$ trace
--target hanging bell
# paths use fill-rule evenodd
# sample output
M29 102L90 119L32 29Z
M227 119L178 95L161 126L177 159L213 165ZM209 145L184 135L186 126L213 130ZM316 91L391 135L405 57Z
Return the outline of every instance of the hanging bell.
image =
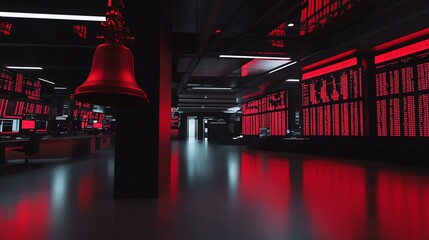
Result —
M75 90L74 99L82 102L108 106L119 106L132 107L149 101L146 94L139 86L135 78L134 69L134 60L131 50L125 46L115 44L105 43L98 46L95 51L93 58L92 67L89 75L86 81Z

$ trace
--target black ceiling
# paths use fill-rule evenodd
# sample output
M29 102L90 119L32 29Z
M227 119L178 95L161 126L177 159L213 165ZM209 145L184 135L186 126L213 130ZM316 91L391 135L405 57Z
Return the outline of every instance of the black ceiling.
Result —
M242 96L257 91L259 86L266 84L275 87L285 87L284 78L300 78L300 66L309 62L354 48L366 48L429 26L429 0L380 0L376 1L366 0L369 7L359 9L352 15L341 19L314 34L303 37L299 36L300 26L299 22L301 11L300 0L173 0L173 32L172 87L173 105L185 111L222 111L239 103ZM66 86L68 90L51 94L66 94L73 93L75 88L84 82L90 71L94 49L102 42L95 37L100 35L100 22L80 22L0 18L0 22L13 23L10 35L0 34L0 65L36 65L45 67L43 71L25 73L56 82L58 86ZM1 11L21 11L104 15L108 0L74 1L43 0L45 1L15 0L2 3ZM217 57L227 53L254 54L267 53L287 56L299 63L272 74L267 74L267 69L249 63L249 59L226 59ZM285 27L285 36L270 36L269 33L285 22L295 22L295 27ZM191 86L232 87L232 91L212 91L191 90ZM139 14L139 9L127 8L127 0L124 0L124 14L126 26L131 20L133 14ZM73 33L73 25L87 25L87 37L82 38ZM150 7L149 1L137 1L143 6ZM242 66L247 67L244 75ZM128 0L136 4L137 0Z

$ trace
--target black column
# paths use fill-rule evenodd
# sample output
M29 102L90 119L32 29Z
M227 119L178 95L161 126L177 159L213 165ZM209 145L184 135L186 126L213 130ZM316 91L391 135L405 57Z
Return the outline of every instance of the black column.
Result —
M124 0L124 13L125 25L129 27L130 33L136 40L128 46L133 53L136 79L140 86L147 94L150 102L134 108L118 108L115 145L115 159L114 194L115 198L156 198L168 189L169 184L170 148L170 122L171 98L171 0L151 1ZM139 23L134 25L127 24L127 18L133 23Z

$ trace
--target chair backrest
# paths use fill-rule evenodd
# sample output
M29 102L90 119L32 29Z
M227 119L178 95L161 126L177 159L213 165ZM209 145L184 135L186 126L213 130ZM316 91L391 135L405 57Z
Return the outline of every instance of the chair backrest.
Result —
M39 148L40 144L41 143L43 139L43 135L39 134L32 134L34 135L30 136L29 140L24 147L25 153L27 155L31 155L35 154L39 152Z

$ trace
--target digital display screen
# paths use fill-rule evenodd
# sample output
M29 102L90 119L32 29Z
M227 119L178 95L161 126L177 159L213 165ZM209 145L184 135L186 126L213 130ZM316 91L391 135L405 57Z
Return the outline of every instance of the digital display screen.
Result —
M285 136L287 127L287 115L288 117L287 108L287 91L280 91L272 94L268 94L258 99L247 101L242 104L242 135L259 135L261 128L269 128L271 136Z
M41 120L36 120L36 125L35 127L37 132L47 132L48 128L48 121L46 120L47 121Z
M377 136L398 137L429 137L429 39L427 39L375 56L375 74L377 125Z
M29 120L23 119L21 122L21 129L31 129L29 130L35 129L36 125L36 120Z
M362 83L363 67L359 62L358 58L354 57L339 62L303 73L301 82L303 114L303 133L307 136L363 136L364 132L364 128Z
M20 119L6 118L0 118L0 134L3 135L14 134L18 134L19 132L19 125Z
M40 81L23 75L24 74L13 72L5 68L1 68L0 77L0 91L6 92L11 95L16 97L29 99L36 100L40 100L42 86Z
M36 114L49 115L50 113L50 106L47 104L41 103L37 103L26 101L8 99L0 98L0 117L15 117L19 118L27 114Z
M342 16L346 14L356 7L358 5L365 1L363 0L301 0L301 26L300 35L303 36L313 32L324 27L329 23Z

